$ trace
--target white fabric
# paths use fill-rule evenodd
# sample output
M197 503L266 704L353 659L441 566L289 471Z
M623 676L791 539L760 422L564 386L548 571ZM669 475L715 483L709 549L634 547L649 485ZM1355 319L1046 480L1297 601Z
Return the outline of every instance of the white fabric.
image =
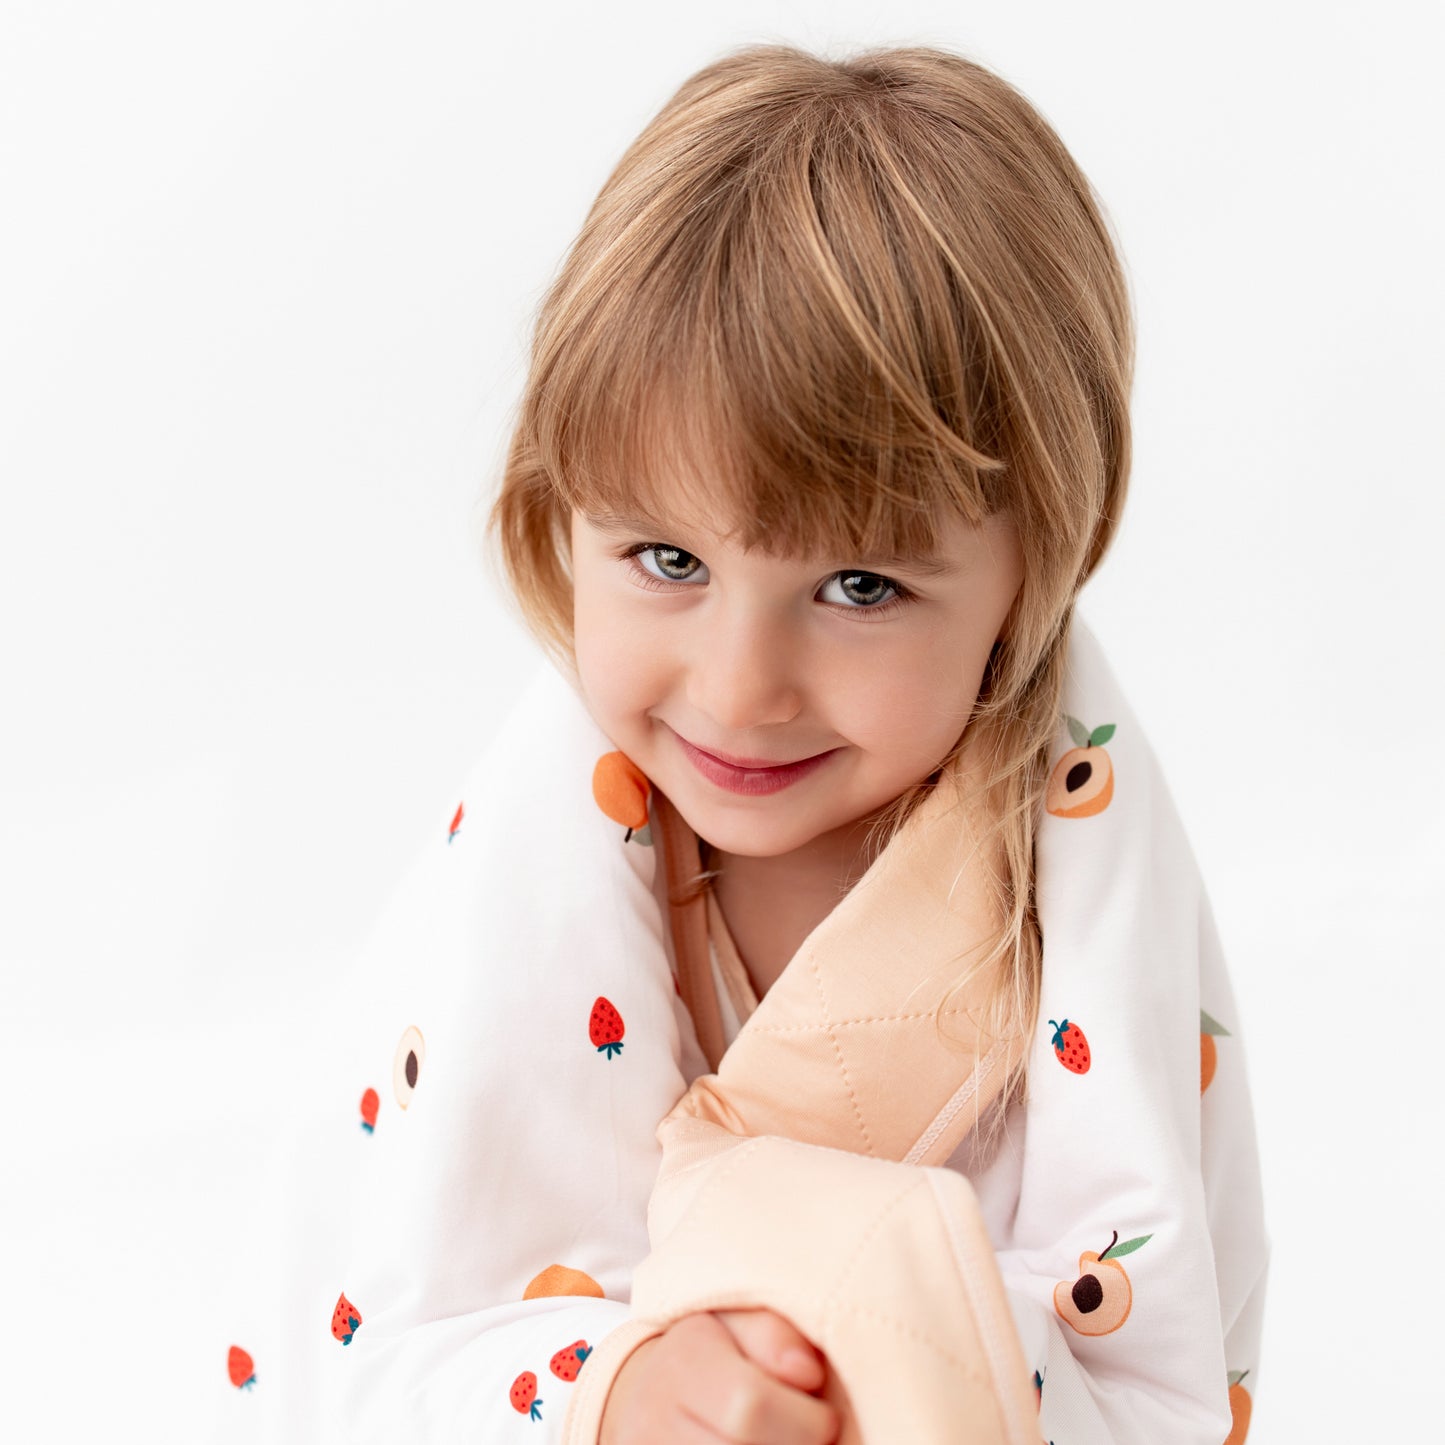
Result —
M565 680L543 663L456 796L465 811L454 837L445 818L387 910L339 1008L356 1047L336 1059L336 1095L304 1109L270 1213L260 1212L224 1308L255 1367L254 1386L224 1389L215 1438L224 1441L559 1441L570 1390L566 1350L586 1351L627 1318L632 1272L648 1252L647 1203L660 1158L656 1126L706 1064L670 973L652 881L656 852L602 812L591 793L594 763L613 748ZM967 1141L948 1163L972 1179L989 1226L1027 1359L1042 1378L1039 1429L1054 1445L1219 1445L1229 1430L1228 1371L1256 1390L1268 1251L1241 1027L1206 892L1157 763L1091 632L1075 614L1063 711L1091 731L1107 724L1115 790L1106 808L1085 817L1044 816L1037 841L1037 892L1045 961L1028 1105L1012 1110L1005 1148L977 1168ZM1133 1299L1123 1323L1100 1335L1080 1334L1055 1307L1057 1286L1070 1298L1084 1251L1102 1252L1144 1238L1121 1262ZM414 1092L403 1110L393 1076L398 1043L413 1025L426 1044ZM552 1265L582 1272L604 1297L523 1296ZM1065 1018L1085 1033L1091 1061L1083 1074L1063 1067L1052 1039ZM1215 1037L1218 1070L1200 1097L1200 1009L1229 1031ZM599 999L621 1015L622 1049L598 1048L588 1029ZM342 1293L362 1317L347 1345L332 1336L332 1315ZM369 1086L381 1097L373 1135L362 1129L358 1100ZM513 1389L530 1371L538 1403L515 1408ZM739 1024L722 987L718 990L729 1043ZM1062 718L1055 762L1077 745Z

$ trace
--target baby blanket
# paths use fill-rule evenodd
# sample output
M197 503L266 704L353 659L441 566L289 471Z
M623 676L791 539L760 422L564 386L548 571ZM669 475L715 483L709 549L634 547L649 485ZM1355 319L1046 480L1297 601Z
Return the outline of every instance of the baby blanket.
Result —
M965 943L986 940L996 920L984 889L984 858L971 857L975 825L954 773L945 773L893 843L808 938L725 1052L705 1006L692 1009L714 1073L699 1077L660 1127L663 1163L648 1214L653 1251L633 1279L633 1324L613 1332L596 1353L568 1413L568 1439L593 1440L614 1366L644 1339L690 1311L763 1302L785 1314L825 1351L832 1365L826 1391L843 1420L842 1445L868 1440L1038 1441L1035 1403L980 1210L964 1178L924 1166L948 1159L993 1098L1021 1049L965 1027L963 1048L942 1045L929 1004L950 990ZM685 999L717 997L687 915L703 902L676 885L663 893L675 925L678 971ZM690 828L655 787L651 810L669 879L691 880L700 866ZM980 976L944 1013L954 1027L986 999L992 976Z
M941 785L806 943L733 1040L723 1041L685 929L659 905L659 870L687 827L596 727L570 683L546 663L524 690L383 917L333 1020L337 1089L297 1131L288 1180L258 1224L232 1296L219 1440L594 1441L608 1387L634 1348L691 1310L766 1305L787 1315L825 1351L847 1442L1040 1440L1085 1445L1242 1441L1255 1385L1269 1249L1238 1016L1206 893L1157 763L1092 633L1075 614L1059 736L1035 861L1044 958L1039 1026L1029 1048L1030 1100L1010 1111L1004 1147L975 1159L970 1126L996 1090L1012 1055L977 1036L960 1053L934 1044L932 1009L952 984L943 964L969 944L954 882L968 850L955 798Z

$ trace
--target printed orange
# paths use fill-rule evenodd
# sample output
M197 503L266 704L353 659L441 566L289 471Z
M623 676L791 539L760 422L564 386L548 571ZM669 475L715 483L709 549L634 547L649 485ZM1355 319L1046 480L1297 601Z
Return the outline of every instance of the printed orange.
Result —
M600 756L595 765L592 782L593 798L606 817L627 827L627 841L633 833L646 827L649 820L647 801L650 784L645 774L621 751L613 751Z
M1231 1430L1222 1445L1244 1445L1249 1428L1252 1411L1252 1398L1241 1382L1250 1371L1230 1371L1228 1376L1230 1383L1228 1394L1232 1417Z
M1217 1065L1217 1047L1214 1041L1215 1036L1229 1036L1231 1032L1201 1009L1200 1013L1201 1041L1201 1095L1209 1086L1215 1076Z
M524 1291L523 1299L528 1300L541 1297L576 1296L603 1298L605 1293L599 1283L584 1271L554 1263L541 1271L529 1282Z

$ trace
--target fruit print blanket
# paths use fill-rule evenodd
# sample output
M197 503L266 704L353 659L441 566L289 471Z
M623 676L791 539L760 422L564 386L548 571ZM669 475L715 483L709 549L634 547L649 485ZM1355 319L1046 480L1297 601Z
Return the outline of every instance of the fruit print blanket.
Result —
M1011 1109L1003 1147L975 1158L970 1125L996 1089L1009 1055L973 1036L962 1053L936 1046L931 1012L948 989L951 889L967 835L941 787L809 939L734 1037L724 1040L696 991L695 958L658 901L664 847L686 827L645 779L617 788L616 753L566 679L545 663L521 694L378 924L337 1021L336 1092L293 1123L286 1176L227 1304L232 1332L215 1439L594 1442L607 1387L633 1348L690 1310L765 1305L788 1315L825 1350L848 1445L959 1439L1105 1445L1242 1441L1256 1386L1269 1249L1239 1019L1205 889L1157 763L1092 633L1076 612L1050 789L1037 840L1037 899L1044 954L1039 1026L1029 1041L1030 1100Z

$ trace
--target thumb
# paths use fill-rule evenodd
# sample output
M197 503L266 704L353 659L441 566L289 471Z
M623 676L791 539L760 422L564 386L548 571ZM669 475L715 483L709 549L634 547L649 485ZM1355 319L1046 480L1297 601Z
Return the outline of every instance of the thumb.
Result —
M820 1350L784 1316L766 1308L713 1312L730 1333L740 1351L761 1368L787 1383L803 1390L812 1390L821 1385L825 1374Z

